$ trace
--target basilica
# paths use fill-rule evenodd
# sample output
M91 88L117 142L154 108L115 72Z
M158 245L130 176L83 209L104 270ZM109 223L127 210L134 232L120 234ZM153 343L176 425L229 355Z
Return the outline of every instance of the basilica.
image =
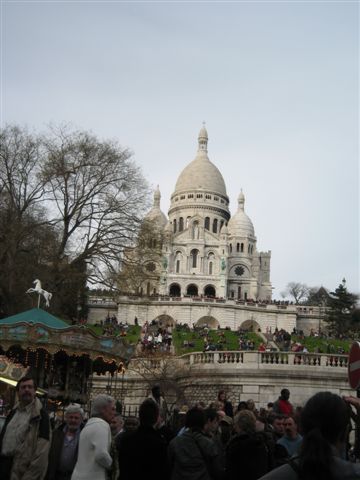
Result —
M231 217L225 182L219 169L208 158L208 135L204 126L199 132L197 153L193 161L188 164L178 177L172 197L168 217L161 210L160 203L161 197L159 188L155 191L153 206L145 217L138 245L130 252L131 264L136 266L140 282L134 283L127 289L141 295L160 295L174 297L208 298L262 301L270 301L272 293L270 278L270 268L271 252L259 252L253 223L245 211L245 194L241 191L238 197L237 212ZM123 276L134 278L128 267L123 270Z

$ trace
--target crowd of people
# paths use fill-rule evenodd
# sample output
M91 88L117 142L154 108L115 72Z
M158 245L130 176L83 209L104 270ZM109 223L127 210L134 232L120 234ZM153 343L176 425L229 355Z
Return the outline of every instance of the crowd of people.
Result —
M126 322L119 322L115 315L107 315L104 320L101 320L100 323L96 323L94 326L101 327L101 334L104 336L121 336L126 337L129 329L129 324Z
M289 390L283 389L278 399L258 411L253 400L241 401L235 410L223 390L219 392L217 398L208 406L200 402L188 409L172 429L165 422L166 404L158 385L153 386L151 393L140 406L138 418L129 417L124 420L116 410L115 399L103 393L93 398L90 417L86 422L81 406L76 404L67 406L63 423L53 429L48 415L35 393L36 385L32 377L23 377L17 384L19 402L7 417L0 436L0 480L129 480L145 478L160 480L302 480L352 480L360 477L360 465L349 461L351 454L348 441L351 412L354 417L360 414L360 398L342 397L329 392L321 392L311 397L302 409L295 409L291 403Z
M148 322L146 321L142 327L141 334L141 338L139 342L142 352L152 353L159 352L171 352L172 340L172 335L170 327L163 327L159 325L156 321Z

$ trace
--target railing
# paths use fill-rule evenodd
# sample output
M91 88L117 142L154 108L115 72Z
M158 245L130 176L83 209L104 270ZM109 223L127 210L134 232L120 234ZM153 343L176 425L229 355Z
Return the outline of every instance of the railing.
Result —
M167 295L159 296L161 295L151 295L149 296L145 295L141 296L131 295L123 295L119 297L119 302L124 301L145 302L180 302L203 303L228 304L239 307L247 307L272 310L291 310L296 312L296 306L291 304L269 303L258 301L259 302L248 300L240 300L228 298L199 297L193 296L187 296L175 297ZM94 303L89 300L89 305Z
M292 352L268 352L246 351L215 351L213 352L195 352L182 355L179 359L186 365L199 365L214 364L218 365L241 364L245 367L258 368L263 368L260 366L283 365L293 366L320 367L339 368L344 369L348 367L348 355L302 353Z

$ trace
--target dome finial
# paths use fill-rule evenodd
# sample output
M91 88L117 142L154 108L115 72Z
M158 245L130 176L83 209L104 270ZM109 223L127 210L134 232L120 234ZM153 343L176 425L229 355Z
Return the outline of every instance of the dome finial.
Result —
M159 185L157 185L157 187L155 191L154 192L154 201L153 206L156 207L160 208L160 203L161 195L159 187Z
M199 133L198 140L199 147L198 150L201 151L207 152L208 135L205 126L205 121L203 122L203 126L201 129Z
M245 197L242 189L241 187L241 191L238 197L238 210L240 210L244 211Z

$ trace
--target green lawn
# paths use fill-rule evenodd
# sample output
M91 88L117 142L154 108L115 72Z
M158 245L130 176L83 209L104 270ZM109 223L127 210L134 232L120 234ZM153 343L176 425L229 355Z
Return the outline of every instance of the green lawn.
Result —
M338 353L338 346L344 349L346 353L348 353L353 341L348 341L333 339L327 339L316 337L310 337L300 338L302 337L292 335L291 339L293 343L294 342L298 342L306 346L309 352L314 352L316 348L320 348L320 353L327 353L329 343L332 349L331 353Z
M204 341L198 332L190 332L173 330L173 343L175 347L176 354L181 355L185 353L203 351L204 345ZM213 330L209 331L210 343L218 344L219 338L219 332L223 332L225 337L226 342L223 345L222 350L239 350L239 336L233 331L221 329L223 330ZM257 349L262 340L256 333L246 333L244 336L246 340L254 341L255 347ZM194 343L194 347L183 347L184 340Z
M123 337L129 344L133 344L137 343L137 342L140 337L141 326L130 325L127 334L127 336ZM99 336L103 335L102 334L102 327L97 325L87 325L87 329L88 328L94 333Z

